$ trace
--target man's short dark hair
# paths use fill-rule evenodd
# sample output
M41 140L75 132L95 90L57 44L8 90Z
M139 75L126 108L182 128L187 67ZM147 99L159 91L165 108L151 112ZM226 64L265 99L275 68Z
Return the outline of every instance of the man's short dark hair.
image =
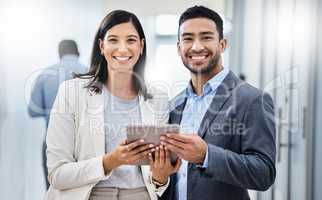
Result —
M79 56L79 53L77 43L73 40L63 40L59 43L58 48L58 52L60 57L64 56L65 55L71 54L74 55Z
M199 18L206 18L212 20L216 25L217 30L219 34L219 39L223 39L223 21L219 14L216 12L206 7L202 6L194 6L189 8L181 14L179 21L179 28L180 30L180 26L186 21L190 19ZM178 35L178 39L180 37L179 33Z

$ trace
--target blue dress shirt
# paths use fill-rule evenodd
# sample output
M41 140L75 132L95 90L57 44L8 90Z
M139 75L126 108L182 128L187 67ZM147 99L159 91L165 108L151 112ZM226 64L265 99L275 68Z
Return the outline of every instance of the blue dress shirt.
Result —
M224 69L217 74L217 75L212 78L204 85L203 90L203 94L199 96L194 92L191 82L189 84L186 90L186 95L187 101L184 109L182 115L182 119L180 125L182 133L187 134L197 134L203 118L211 103L216 93L218 87L229 73L228 69L224 68ZM183 160L182 164L178 172L178 178L177 189L179 200L187 200L187 173L188 161ZM206 154L203 164L198 166L199 167L206 168L208 164L208 148Z
M88 69L78 61L78 56L72 55L67 54L62 57L59 63L44 69L37 79L31 93L30 101L28 107L28 112L31 117L44 117L46 121L46 128L48 125L50 112L57 94L59 86L63 81L68 80L73 78L73 73L84 73L88 71Z

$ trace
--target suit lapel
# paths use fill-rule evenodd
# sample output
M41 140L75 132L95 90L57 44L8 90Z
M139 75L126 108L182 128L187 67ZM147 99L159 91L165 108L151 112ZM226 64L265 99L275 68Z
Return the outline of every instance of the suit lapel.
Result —
M104 106L105 108L104 97L105 92L103 89L101 94L99 94L89 90L88 92L87 99L87 109L86 113L89 117L89 128L90 134L92 137L92 141L95 148L96 157L97 156L103 155L105 152L105 140L104 119Z
M181 123L182 115L184 109L187 101L187 98L185 97L182 103L176 107L175 108L175 109L171 111L170 116L170 118L169 123L172 124L179 124Z
M232 94L232 91L234 87L235 89L237 83L236 80L237 79L231 71L230 71L218 88L216 94L213 99L202 121L198 131L198 135L203 138L205 133L213 120L214 120L219 113L222 109L225 103L229 98Z

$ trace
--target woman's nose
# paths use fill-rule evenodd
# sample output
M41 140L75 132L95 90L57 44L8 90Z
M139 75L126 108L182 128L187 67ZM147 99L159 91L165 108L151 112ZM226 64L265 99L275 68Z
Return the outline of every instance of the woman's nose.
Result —
M121 52L125 52L128 51L128 44L126 42L122 42L121 40L118 50Z

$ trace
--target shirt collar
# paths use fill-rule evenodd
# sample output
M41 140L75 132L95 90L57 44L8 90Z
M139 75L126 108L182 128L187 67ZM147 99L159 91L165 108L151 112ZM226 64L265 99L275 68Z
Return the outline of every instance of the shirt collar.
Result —
M71 54L65 54L67 55L63 55L61 58L61 62L65 62L68 61L66 62L70 61L74 61L78 60L78 56Z
M203 96L208 94L213 91L216 91L219 86L223 81L228 74L230 69L224 68L219 73L206 82L206 83L203 87ZM190 79L187 89L186 87L186 96L189 97L197 96L193 89L192 82Z

